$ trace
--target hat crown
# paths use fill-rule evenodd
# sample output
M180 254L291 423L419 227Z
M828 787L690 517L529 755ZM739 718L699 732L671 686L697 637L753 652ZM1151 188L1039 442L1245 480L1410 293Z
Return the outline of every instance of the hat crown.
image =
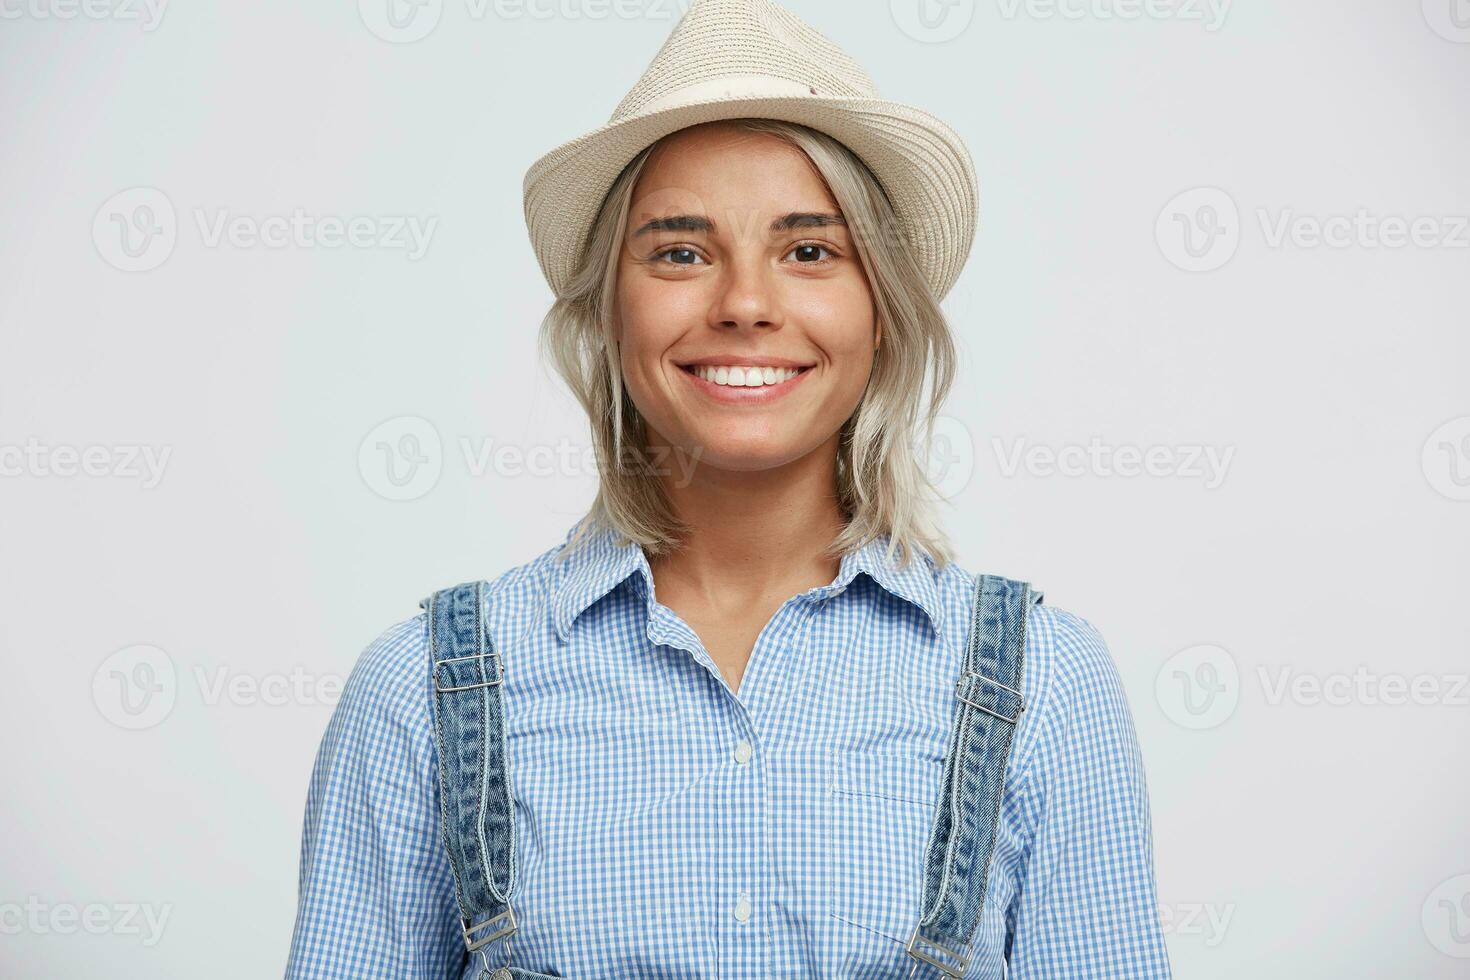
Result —
M643 74L613 112L610 123L641 115L651 106L665 107L687 89L692 100L705 97L711 82L723 78L765 77L793 82L791 93L821 97L880 98L876 85L860 65L832 41L772 0L693 0Z
M608 205L608 192L641 152L670 135L695 125L750 116L778 120L821 132L847 147L872 172L892 205L902 239L908 243L935 296L941 300L953 286L970 251L976 226L978 190L973 160L961 137L940 119L917 107L882 98L868 74L845 51L773 0L693 0L637 82L619 104L608 124L555 147L530 165L523 182L525 218L537 259L555 296L567 297L605 271L586 268L587 249L596 221Z

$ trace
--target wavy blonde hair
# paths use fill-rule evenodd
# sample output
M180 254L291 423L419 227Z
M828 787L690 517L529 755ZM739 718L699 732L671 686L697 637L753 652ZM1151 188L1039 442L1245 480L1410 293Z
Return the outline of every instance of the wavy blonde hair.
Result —
M889 199L872 171L839 140L799 124L762 118L726 120L746 131L779 137L805 154L822 176L845 217L873 295L883 335L863 398L841 429L836 474L838 501L847 523L825 552L833 560L885 534L905 567L917 551L942 567L954 559L948 540L933 517L932 485L922 462L932 444L934 421L953 384L955 349L947 321L906 241ZM655 556L677 549L690 528L675 516L656 470L644 458L646 426L623 384L613 318L619 257L635 185L658 142L630 162L609 190L593 226L579 266L540 325L539 346L587 413L600 474L600 492L568 542L568 552L597 525L611 528ZM922 422L922 451L914 442ZM640 465L625 465L632 456Z

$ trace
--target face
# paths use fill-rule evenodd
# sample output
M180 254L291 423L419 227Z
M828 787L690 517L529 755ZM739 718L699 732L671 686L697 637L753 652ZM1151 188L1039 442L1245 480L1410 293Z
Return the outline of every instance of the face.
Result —
M615 322L620 342L622 371L630 396L648 425L650 444L674 447L703 466L745 471L778 468L823 449L835 459L837 433L861 400L880 340L872 294L843 217L820 175L800 151L773 137L712 123L675 133L649 159L636 186L619 259Z

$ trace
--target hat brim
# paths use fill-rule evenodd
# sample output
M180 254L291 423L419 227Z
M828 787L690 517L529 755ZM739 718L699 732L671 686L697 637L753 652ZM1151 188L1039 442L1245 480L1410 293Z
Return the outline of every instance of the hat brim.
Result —
M936 299L943 299L955 283L972 248L979 197L973 162L960 136L935 116L911 106L880 99L800 96L795 95L713 99L677 106L613 123L564 144L544 155L528 169L524 182L524 212L534 251L553 293L561 297L581 257L595 219L609 188L629 162L648 146L674 132L697 124L747 116L776 119L805 125L829 135L846 145L874 172L892 202Z

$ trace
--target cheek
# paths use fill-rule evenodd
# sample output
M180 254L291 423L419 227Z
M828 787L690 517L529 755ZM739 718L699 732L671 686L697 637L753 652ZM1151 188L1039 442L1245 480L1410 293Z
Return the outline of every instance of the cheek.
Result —
M638 276L636 272L630 276L621 276L616 293L617 311L615 319L620 341L646 350L652 348L662 349L674 343L682 333L687 332L690 324L702 322L702 306L694 290L670 288L670 284Z
M835 365L861 365L872 360L874 341L876 337L876 318L871 299L867 294L847 290L833 292L829 295L804 298L797 313L810 338Z
M637 283L619 287L617 305L614 320L624 370L632 370L660 349L660 326L670 322L667 314L654 299L647 288Z

